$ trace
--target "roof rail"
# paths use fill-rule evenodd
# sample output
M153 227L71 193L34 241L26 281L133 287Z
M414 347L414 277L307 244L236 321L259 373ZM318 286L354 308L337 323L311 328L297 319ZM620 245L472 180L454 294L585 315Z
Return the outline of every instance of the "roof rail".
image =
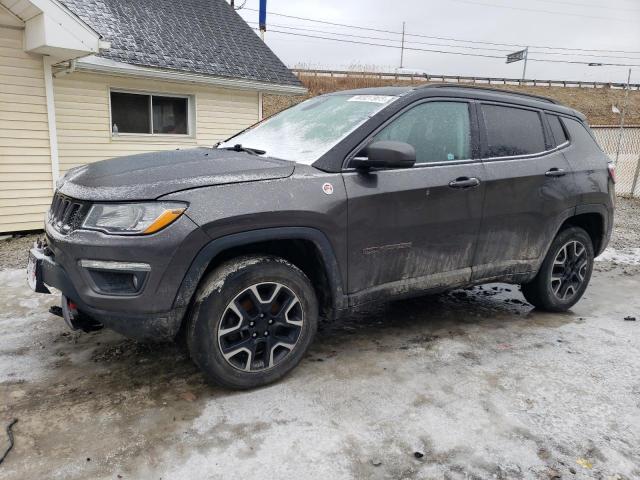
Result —
M421 88L452 88L471 89L491 92L496 93L507 94L526 97L554 104L560 104L556 100L546 97L538 95L514 91L510 90L470 85L440 83L436 84L430 84L418 87Z

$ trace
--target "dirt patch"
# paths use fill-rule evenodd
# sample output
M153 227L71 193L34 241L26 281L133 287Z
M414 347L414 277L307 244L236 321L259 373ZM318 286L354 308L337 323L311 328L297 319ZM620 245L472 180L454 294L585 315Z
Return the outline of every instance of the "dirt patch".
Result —
M584 113L591 125L617 125L620 121L619 116L612 112L611 106L616 104L619 108L623 103L624 91L620 89L602 88L581 88L517 86L513 85L491 85L489 87L545 96ZM265 116L269 116L281 110L308 98L326 93L343 90L394 85L406 86L413 85L427 85L424 81L387 80L370 77L365 78L356 76L350 77L334 77L301 75L300 79L309 92L306 96L284 96L264 95L263 111ZM640 124L640 91L630 91L626 122L630 125Z

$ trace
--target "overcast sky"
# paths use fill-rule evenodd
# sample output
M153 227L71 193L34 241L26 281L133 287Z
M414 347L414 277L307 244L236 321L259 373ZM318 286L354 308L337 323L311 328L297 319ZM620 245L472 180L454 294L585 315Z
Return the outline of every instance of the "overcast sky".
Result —
M267 10L271 12L392 31L402 31L402 21L406 21L406 33L469 40L475 43L465 43L407 36L405 40L424 43L406 43L406 47L445 50L501 56L507 52L488 50L476 50L424 44L451 44L498 49L519 49L515 47L481 44L477 41L511 44L626 51L638 53L611 52L582 56L593 52L550 50L531 47L530 58L610 63L634 64L631 81L640 83L640 0L394 0L325 0L321 1L267 0ZM400 61L400 49L346 43L275 33L279 30L318 36L331 36L324 33L286 29L277 25L381 38L381 40L346 37L355 41L399 45L400 35L355 29L347 29L268 14L265 41L288 66L306 65L311 68L330 68L341 69L365 67L387 70L397 68ZM508 64L501 58L483 58L406 50L404 56L404 68L436 74L518 77L522 76L522 62ZM625 82L629 66L594 66L528 61L526 78ZM246 8L258 9L259 0L247 0L245 8L238 11L246 21L257 22L259 14ZM548 52L556 52L570 55L552 55ZM236 6L242 5L243 0L236 0Z

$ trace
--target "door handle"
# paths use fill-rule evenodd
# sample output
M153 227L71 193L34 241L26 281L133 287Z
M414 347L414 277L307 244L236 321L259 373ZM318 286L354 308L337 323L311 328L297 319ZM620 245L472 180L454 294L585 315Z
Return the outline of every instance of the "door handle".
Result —
M452 181L448 183L451 188L459 188L463 189L476 187L480 185L480 180L474 177L468 178L470 177L459 177Z
M560 177L566 175L565 169L553 167L545 173L545 176L550 177Z

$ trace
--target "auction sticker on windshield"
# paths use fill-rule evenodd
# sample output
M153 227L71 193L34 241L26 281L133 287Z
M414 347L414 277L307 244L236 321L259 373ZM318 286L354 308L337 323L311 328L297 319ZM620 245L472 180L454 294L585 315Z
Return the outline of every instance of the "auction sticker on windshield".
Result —
M361 102L378 103L383 104L388 102L395 98L394 96L380 95L355 95L348 99L349 102L355 101L353 102Z

